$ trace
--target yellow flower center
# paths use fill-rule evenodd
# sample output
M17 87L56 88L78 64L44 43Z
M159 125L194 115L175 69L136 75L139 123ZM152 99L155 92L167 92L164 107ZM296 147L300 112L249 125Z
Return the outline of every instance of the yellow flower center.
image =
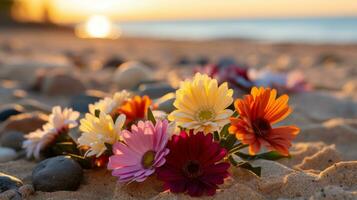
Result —
M200 110L197 115L197 119L200 121L207 121L211 120L215 117L215 113L212 111L208 109L204 109L206 110Z
M155 153L156 155L155 151L149 150L151 151L148 151L143 155L142 160L142 164L145 169L150 168L154 163L155 157Z

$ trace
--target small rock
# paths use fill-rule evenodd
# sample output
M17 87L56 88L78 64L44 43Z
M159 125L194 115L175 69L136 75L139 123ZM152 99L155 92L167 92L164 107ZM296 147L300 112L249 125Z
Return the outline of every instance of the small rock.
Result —
M22 181L21 180L17 178L0 172L0 193L4 192L5 191L13 189L17 190L19 187L23 185Z
M18 191L24 199L27 199L30 195L34 193L35 191L33 186L29 184L28 184L21 186L18 190Z
M81 80L76 76L73 74L69 72L61 71L53 71L49 73L48 73L44 79L42 84L41 91L45 94L52 96L63 95L73 95L78 94L84 91L85 90L85 86Z
M104 92L94 90L90 90L81 94L71 97L69 104L69 108L70 107L77 111L81 113L84 113L89 112L88 107L89 104L92 104L98 101L106 96Z
M0 163L6 162L16 159L17 157L16 151L10 148L4 147L0 147Z
M192 62L186 57L182 57L180 58L176 61L176 65L188 65Z
M173 92L176 90L169 85L164 83L155 83L153 84L144 84L139 86L139 94L142 96L146 95L153 99L158 98L168 93Z
M117 56L113 57L112 57L107 60L103 65L103 68L111 68L115 69L121 65L125 62L124 59L121 58Z
M157 101L158 105L158 110L161 110L166 112L167 113L171 113L174 109L175 111L175 108L173 104L175 100L175 94L171 93L169 94L168 94L162 97Z
M14 115L20 114L21 113L25 110L24 109L22 106L18 105L7 105L9 106L4 106L0 108L0 122L2 122L9 118L10 117Z
M134 61L130 61L123 64L116 70L113 79L114 83L115 82L119 89L131 89L138 85L141 81L151 80L153 79L152 77L153 73L150 69L150 68L143 64L139 62Z
M17 102L22 106L23 106L26 111L31 111L29 112L35 111L39 111L48 114L52 112L52 107L50 106L33 99L28 99L26 98L19 101Z
M14 131L10 131L5 133L0 137L0 146L11 148L17 151L21 150L22 148L22 144L24 140L25 140L24 135L22 132Z
M221 58L218 62L217 65L220 67L228 67L232 65L236 65L236 62L234 58L226 57L225 58Z
M48 192L59 191L64 190L73 191L77 190L80 184L81 180L83 176L83 171L80 165L74 160L67 156L59 156L47 159L39 163L34 169L32 173L32 181L34 186L36 190Z
M44 114L39 112L35 112L31 113L24 113L14 116L11 117L4 122L3 123L0 130L0 135L1 135L6 132L12 130L27 133L34 131L42 127L47 121L48 116Z
M19 194L16 190L12 189L10 190L8 190L2 193L0 193L0 200L22 200L23 198L22 199L21 194Z
M208 64L209 62L209 58L202 56L203 57L199 57L196 61L196 64L202 66L204 66Z

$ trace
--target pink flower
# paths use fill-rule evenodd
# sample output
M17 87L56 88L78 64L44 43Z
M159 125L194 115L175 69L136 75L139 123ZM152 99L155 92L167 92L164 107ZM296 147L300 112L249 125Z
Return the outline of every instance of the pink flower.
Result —
M169 149L166 146L169 136L168 122L164 120L162 121L157 121L156 125L149 121L139 121L137 125L132 125L131 132L127 130L122 131L123 142L118 142L113 145L113 153L114 155L109 158L108 169L113 170L112 175L118 177L119 182L129 182L133 181L142 182L149 176L154 173L157 168L163 165L166 161L165 156L169 153Z

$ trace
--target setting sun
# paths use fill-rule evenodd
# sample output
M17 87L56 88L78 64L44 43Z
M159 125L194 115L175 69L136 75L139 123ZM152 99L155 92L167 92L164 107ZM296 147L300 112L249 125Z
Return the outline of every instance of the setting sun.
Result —
M85 23L81 24L76 27L76 32L77 36L84 38L107 38L114 39L118 37L119 37L119 31L107 17L102 15L94 15L89 18Z

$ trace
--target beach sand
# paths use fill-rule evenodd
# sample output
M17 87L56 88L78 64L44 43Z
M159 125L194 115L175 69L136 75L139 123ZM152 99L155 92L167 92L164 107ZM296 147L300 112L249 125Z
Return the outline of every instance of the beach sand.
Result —
M297 125L302 129L291 149L292 159L281 159L277 162L261 160L253 162L253 166L262 166L262 176L258 177L243 169L231 169L232 177L227 179L215 196L203 199L357 199L357 50L357 45L339 45L275 43L241 40L189 41L175 41L134 38L124 38L117 40L80 40L67 31L4 29L0 31L0 105L28 102L31 99L48 107L56 105L67 106L71 95L54 96L28 90L36 81L40 70L57 70L76 75L83 83L86 89L99 90L109 94L119 87L112 82L113 69L98 69L110 57L119 56L125 60L138 60L150 66L155 79L165 80L175 87L183 77L190 77L198 59L207 57L212 63L222 58L232 58L238 62L254 68L267 68L281 72L296 70L302 71L315 90L307 93L290 95L290 103L295 111L284 123ZM62 191L49 193L37 192L28 199L192 199L188 196L172 194L162 190L161 184L153 177L141 184L135 183L127 185L117 184L115 178L110 176L110 172L103 170L85 170L85 175L79 190L74 192ZM36 162L20 159L0 164L0 171L20 178L26 183L31 183L31 173ZM191 61L189 65L176 65L182 59Z

